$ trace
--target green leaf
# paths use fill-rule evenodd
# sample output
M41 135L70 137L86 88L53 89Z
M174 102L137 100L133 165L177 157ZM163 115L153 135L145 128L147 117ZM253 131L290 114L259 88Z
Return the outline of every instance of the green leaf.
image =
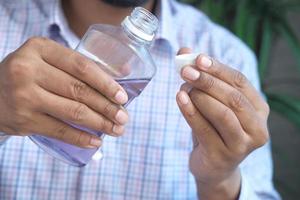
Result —
M274 110L286 117L298 127L300 128L300 99L286 95L274 94L267 94L268 100L268 102L272 110Z
M260 78L262 81L263 82L268 64L270 51L271 47L272 39L272 32L269 20L265 20L263 24L263 29L262 42L259 54L259 70L258 68Z
M201 7L200 7L203 12L204 12L209 16L211 16L210 9L210 3L212 3L208 0L203 0L201 4Z
M258 37L257 38L258 28L258 18L254 17L250 18L249 17L248 22L246 36L245 41L248 46L254 51L256 50L256 41Z
M246 3L247 3L246 0L241 0L241 2L237 5L236 9L237 9L235 18L234 23L234 31L237 36L243 40L244 40L246 36L245 35L245 27L248 15L248 13Z
M223 5L225 4L225 1L223 0L217 1L207 0L203 0L200 5L199 8L204 12L215 22L219 24L224 25L225 23L224 19L225 15L225 9Z

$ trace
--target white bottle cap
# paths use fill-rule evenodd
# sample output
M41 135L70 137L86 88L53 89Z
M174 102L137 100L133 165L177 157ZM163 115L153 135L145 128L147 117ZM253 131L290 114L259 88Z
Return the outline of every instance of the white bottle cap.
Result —
M177 72L180 73L182 68L187 65L195 65L196 63L196 59L199 54L200 53L195 53L191 54L185 54L177 55L175 58L175 64Z

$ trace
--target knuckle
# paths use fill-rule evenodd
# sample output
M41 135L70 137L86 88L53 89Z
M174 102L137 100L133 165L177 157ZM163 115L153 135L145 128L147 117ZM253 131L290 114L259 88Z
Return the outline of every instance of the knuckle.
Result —
M195 102L200 102L202 100L204 93L201 91L196 89L192 89L189 94L192 101L193 100Z
M112 132L113 130L113 125L114 125L111 121L107 120L103 120L103 122L104 130L108 132Z
M103 117L100 121L99 119L98 128L97 132L98 131L104 131L105 129L104 130L105 126L105 121Z
M200 77L201 88L206 91L209 91L214 86L215 82L213 78L211 76L205 75L202 72L202 75Z
M235 154L239 156L243 157L248 154L250 148L248 147L250 146L248 141L246 140L242 140L237 146L236 144L235 150Z
M230 108L226 108L220 112L220 121L224 124L228 124L232 123L233 114L232 110L228 109Z
M104 108L104 114L108 115L109 116L113 116L117 111L116 105L115 107L111 102L107 102Z
M229 151L228 155L226 155L226 159L233 163L237 163L237 161L242 161L252 150L242 145L238 145L238 147L237 145L233 151Z
M81 147L86 145L86 143L85 134L83 132L79 132L74 138L75 138L74 141L74 145Z
M19 81L25 78L29 69L29 66L25 64L27 62L24 62L21 56L17 55L15 55L8 59L5 64L6 64L7 70L7 76L11 79L9 80L15 81Z
M237 92L232 92L230 96L231 97L230 106L231 107L235 110L239 111L243 110L244 107L246 103L246 99L245 98L241 93Z
M188 115L188 118L192 118L196 116L196 110L194 108L190 108L192 109L188 109L186 112L187 117Z
M9 84L13 84L10 86L17 85L24 85L24 83L32 82L33 78L34 77L36 73L36 69L34 65L31 60L22 55L16 54L8 58L4 63L6 68L5 73L6 76Z
M100 80L98 84L98 87L101 88L101 92L106 95L111 96L117 93L118 90L120 90L119 86L116 84L115 80L111 79L113 78L107 77L103 77L101 82Z
M238 87L239 88L243 88L246 84L248 80L247 79L241 72L237 71L235 71L233 77L233 79L234 85Z
M215 59L211 59L212 63L212 66L215 66L211 68L213 69L211 69L213 73L216 77L221 77L219 76L223 73L222 66L224 66L222 63Z
M86 84L79 81L75 81L77 82L73 83L73 87L72 85L73 91L72 89L73 93L73 96L75 100L77 100L81 101L85 98L89 96L91 92Z
M268 142L270 136L269 135L268 129L267 131L266 128L260 128L262 129L258 131L258 135L256 139L256 143L255 147L258 148L264 145Z
M54 137L57 139L62 141L66 141L66 135L68 131L68 126L63 124L64 125L59 125L59 126L55 128L54 133Z
M41 37L35 36L30 38L23 44L26 46L43 46L45 42L49 41L47 40L50 40L45 37Z
M73 108L72 109L70 114L71 116L71 120L73 120L75 122L81 122L83 120L87 110L87 106L83 104L80 103Z
M24 106L25 101L27 104L31 104L32 98L31 93L28 92L22 88L17 88L19 89L15 89L13 93L14 101L14 102L16 106L16 108L23 108Z
M212 130L211 126L208 124L204 124L206 125L202 125L201 130L203 134L207 134L211 132Z
M90 64L91 66L91 61L90 61L86 58L82 56L75 55L75 54L74 52L75 60L75 64L76 62L74 69L75 67L75 73L76 73L81 76L85 76L89 70Z
M102 131L106 132L107 133L111 133L113 128L113 126L114 124L110 121L103 118L103 119L99 121L102 123L99 123L99 130Z

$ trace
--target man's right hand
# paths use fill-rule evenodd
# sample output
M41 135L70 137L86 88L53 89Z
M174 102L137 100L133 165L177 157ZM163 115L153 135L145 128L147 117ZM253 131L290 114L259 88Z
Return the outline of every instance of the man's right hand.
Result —
M108 75L100 69L98 65L77 52L62 46L46 38L31 38L18 49L6 57L0 64L0 131L10 135L14 135L25 136L33 133L57 139L80 147L91 148L99 147L102 144L100 138L71 126L68 123L79 125L97 131L101 131L113 136L118 136L124 133L124 125L128 120L128 115L125 109L121 105L127 102L128 97L123 88Z

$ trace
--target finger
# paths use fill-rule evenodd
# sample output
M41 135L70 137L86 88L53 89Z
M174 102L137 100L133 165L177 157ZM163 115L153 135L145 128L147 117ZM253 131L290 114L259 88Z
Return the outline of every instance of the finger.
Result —
M212 126L197 110L191 101L188 95L185 91L178 91L176 99L179 107L188 124L189 124L193 131L193 133L198 141L200 143L208 148L212 147L213 148L217 148L218 145L224 146L224 145L221 139L218 135L216 131Z
M128 100L127 94L122 87L100 68L96 63L77 52L62 46L55 42L50 40L48 40L43 44L42 59L49 64L58 68L66 72L80 80L86 83L101 93L108 98L116 103L121 104L125 104Z
M182 49L181 47L177 53L177 55L186 54L192 53L192 50L190 48L184 47Z
M186 92L188 95L189 93L193 88L194 87L190 84L186 82L185 83L181 85L180 90L182 90Z
M197 57L196 64L200 69L222 80L237 89L246 96L257 111L263 110L264 111L268 110L268 106L264 100L254 87L242 73L230 67L223 64L216 60L205 55L201 55Z
M118 124L123 125L128 122L128 115L125 109L119 105L114 103L105 97L100 93L88 85L66 73L63 71L44 63L44 66L39 67L40 74L37 78L37 81L40 86L46 90L56 94L82 103L86 105L98 113L103 115L110 120Z
M188 93L192 90L192 86L188 83L185 83L181 85L180 90L180 91L184 91L186 94L190 94ZM192 133L193 149L197 147L199 144L199 143L196 136L195 137L195 133ZM181 104L183 103L182 101ZM185 98L184 96L183 98Z
M239 120L243 128L247 133L251 134L255 134L257 131L257 125L260 124L264 127L263 125L265 122L257 115L256 111L252 105L246 97L239 91L223 81L205 72L201 72L189 66L183 67L182 74L184 80L188 81L192 86L208 94L224 104L228 107L235 113Z
M124 133L124 126L118 125L109 120L102 115L95 112L85 105L81 103L64 98L51 93L42 89L41 90L40 95L44 98L40 98L40 102L39 110L44 113L48 114L58 119L77 125L90 129L94 131L99 131L104 132L112 136L118 136Z
M96 136L77 129L48 115L40 115L38 119L38 123L36 123L37 125L33 131L33 132L49 137L62 141L66 143L78 146L84 148L96 148L101 146L102 142L100 138Z
M197 109L212 125L217 131L222 138L227 147L231 149L236 148L238 144L244 143L244 140L249 137L247 136L234 112L222 103L214 98L203 92L194 88L189 94L191 99L193 103Z

